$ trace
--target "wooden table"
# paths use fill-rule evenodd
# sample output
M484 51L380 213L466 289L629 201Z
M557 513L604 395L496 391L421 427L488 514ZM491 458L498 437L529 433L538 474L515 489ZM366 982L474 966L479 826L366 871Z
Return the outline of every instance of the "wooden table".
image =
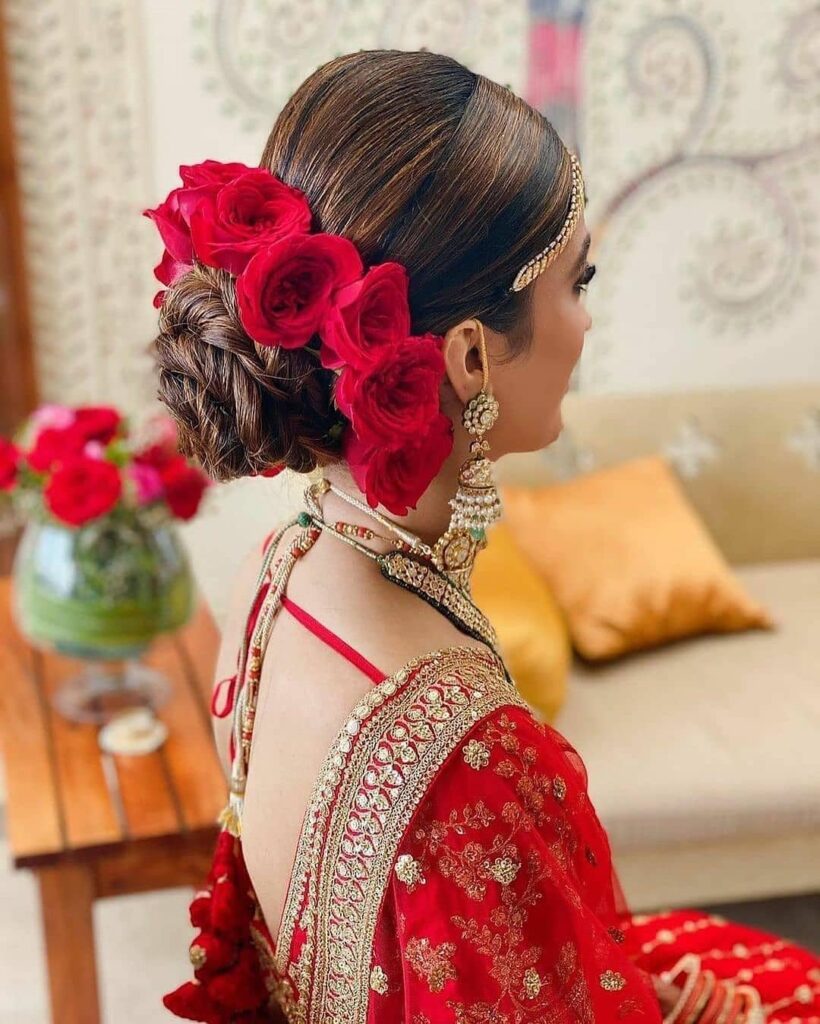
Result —
M49 696L80 665L76 660L39 651L28 644L14 625L10 609L11 579L0 576L0 735L6 771L8 836L15 866L33 869L39 884L54 1024L93 1024L100 1021L92 913L94 899L181 885L200 886L207 872L217 831L216 819L227 798L227 788L212 739L209 701L219 642L218 631L203 601L190 622L178 632L156 639L143 661L167 674L172 683L172 697L158 712L170 731L164 746L144 757L104 754L97 742L98 726L76 724L63 719L50 707Z

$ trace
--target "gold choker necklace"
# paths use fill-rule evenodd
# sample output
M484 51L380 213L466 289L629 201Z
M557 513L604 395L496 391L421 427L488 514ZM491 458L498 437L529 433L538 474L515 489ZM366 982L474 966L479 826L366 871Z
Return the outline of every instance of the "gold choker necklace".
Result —
M497 653L497 636L490 621L473 602L468 592L435 566L430 547L414 535L391 523L389 519L369 508L361 508L387 528L398 534L411 550L395 550L384 553L375 552L353 535L338 532L324 517L319 500L329 490L358 507L357 499L323 479L308 486L304 493L306 511L298 519L303 526L312 525L343 541L377 562L383 577L416 594L440 612L465 633L487 644Z

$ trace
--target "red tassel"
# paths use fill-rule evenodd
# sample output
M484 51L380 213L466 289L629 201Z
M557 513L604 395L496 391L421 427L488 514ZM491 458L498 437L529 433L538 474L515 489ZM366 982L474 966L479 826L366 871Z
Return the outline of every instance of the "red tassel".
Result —
M201 929L209 928L211 924L211 890L197 892L189 907L189 915L190 921L193 927Z
M195 978L163 997L163 1004L176 1016L209 1024L270 1024L273 1019L268 1008L269 996L251 930L255 925L255 908L250 880L243 859L240 841L223 828L218 837L205 889L196 892L188 910L192 924L200 929L190 948Z
M196 972L198 978L204 979L218 972L232 967L237 961L237 945L215 934L202 931L195 938L190 945L192 963L198 964Z
M198 981L188 981L172 992L163 996L162 1001L165 1007L173 1014L184 1019L201 1022L205 1024L223 1024L223 1013Z
M208 995L216 1002L234 1010L243 1011L256 1009L267 1001L267 990L261 977L254 950L245 946L241 951L238 963L232 968L217 975L207 982Z

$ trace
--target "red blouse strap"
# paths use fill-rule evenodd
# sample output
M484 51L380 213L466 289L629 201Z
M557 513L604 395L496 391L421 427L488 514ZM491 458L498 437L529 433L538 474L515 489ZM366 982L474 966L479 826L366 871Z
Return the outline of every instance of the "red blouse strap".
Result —
M382 672L362 655L320 622L304 609L283 594L281 600L281 605L285 608L303 625L311 632L343 656L363 672L376 684L386 679L386 674Z

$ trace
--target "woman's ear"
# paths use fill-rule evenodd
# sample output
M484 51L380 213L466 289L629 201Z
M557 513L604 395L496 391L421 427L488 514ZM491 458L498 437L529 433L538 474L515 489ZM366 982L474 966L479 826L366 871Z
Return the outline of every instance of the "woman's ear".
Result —
M482 325L475 318L469 318L452 327L445 333L442 348L448 380L460 401L465 404L481 390L484 374L481 339Z

